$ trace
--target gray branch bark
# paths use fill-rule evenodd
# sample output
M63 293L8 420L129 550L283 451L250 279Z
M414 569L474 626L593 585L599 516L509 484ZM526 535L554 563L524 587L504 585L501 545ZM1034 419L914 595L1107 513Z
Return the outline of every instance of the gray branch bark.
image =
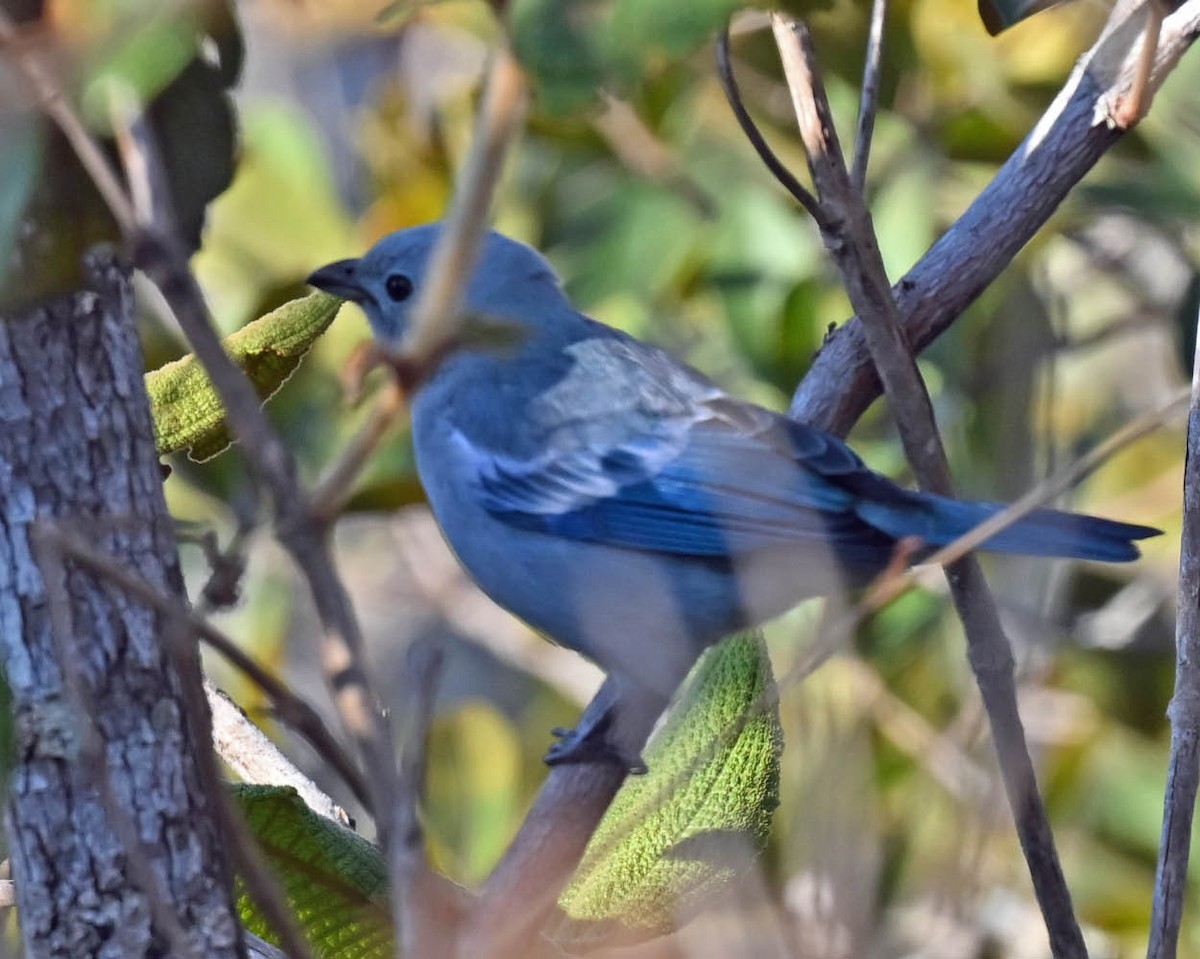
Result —
M29 957L135 957L163 955L165 940L151 916L166 904L191 938L192 952L208 957L240 957L245 951L232 900L230 876L209 802L200 786L194 756L207 740L204 731L188 728L177 677L160 642L158 616L93 575L68 564L61 578L70 599L69 610L52 610L31 543L31 523L50 520L87 534L118 561L171 593L182 594L173 531L164 502L127 274L106 256L90 260L91 287L20 315L0 317L0 652L14 701L17 761L12 776L7 820L22 932ZM102 740L111 793L141 840L136 855L153 868L170 903L153 901L130 880L129 858L80 750L85 722ZM75 657L70 668L88 687L95 714L81 717L72 707L56 652L60 645ZM54 635L52 618L71 627L69 636Z
M1110 122L1133 87L1140 47L1135 41L1145 21L1145 9L1119 5L1100 40L1081 59L1072 76L1035 127L979 196L892 291L911 349L918 354L940 336L1001 273L1033 235L1044 226L1068 194L1124 132ZM881 391L859 318L851 318L829 338L794 394L789 413L795 418L844 435ZM1188 0L1164 21L1149 85L1156 89L1200 34L1200 0Z

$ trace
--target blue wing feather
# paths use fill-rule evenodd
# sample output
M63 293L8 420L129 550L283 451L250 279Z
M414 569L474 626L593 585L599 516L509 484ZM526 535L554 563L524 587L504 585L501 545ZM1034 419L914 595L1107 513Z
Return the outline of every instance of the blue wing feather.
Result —
M541 430L536 455L524 459L499 453L458 434L476 473L476 493L487 510L502 521L521 528L624 548L693 557L729 559L780 545L821 547L847 565L870 572L885 566L898 539L912 535L935 547L949 542L998 510L994 504L963 502L904 489L872 470L838 437L724 395L715 385L656 350L611 331L568 347L574 362L560 383L530 407L531 422ZM1152 528L1042 509L993 537L984 547L997 551L1121 561L1139 555L1133 541L1158 533Z
M612 449L578 448L532 462L515 463L493 456L480 471L479 490L485 508L508 523L553 534L633 549L702 557L730 557L768 547L807 541L834 544L846 548L867 547L888 557L891 539L861 520L854 511L855 496L831 484L791 451L779 450L752 434L738 432L722 421L704 421L690 426L675 455L664 464L647 455L645 439Z

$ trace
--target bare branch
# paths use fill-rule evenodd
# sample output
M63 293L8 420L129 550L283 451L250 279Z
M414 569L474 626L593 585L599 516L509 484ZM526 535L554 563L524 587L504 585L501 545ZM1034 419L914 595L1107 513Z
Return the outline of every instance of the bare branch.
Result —
M462 321L457 312L463 297L463 277L469 276L508 150L517 136L526 107L526 86L518 64L508 50L494 53L472 145L423 284L410 326L400 343L378 345L376 361L385 357L395 368L406 387L420 381L454 341ZM357 476L404 404L400 390L389 389L377 402L369 420L357 436L352 439L319 483L309 505L313 515L327 524L347 498Z
M276 534L306 578L324 629L320 655L327 684L342 723L356 743L371 776L366 782L370 790L368 809L388 810L396 790L396 769L390 731L366 667L361 629L333 561L326 529L312 517L305 494L297 478L294 457L265 417L256 389L223 349L201 291L176 240L168 234L145 228L130 236L137 265L156 283L226 408L230 429L239 440L254 477L269 490L274 505ZM135 149L151 155L154 146L147 139L126 138L126 156ZM154 169L157 161L151 156L126 170L132 176Z
M526 105L526 85L520 68L511 52L503 48L494 53L486 84L480 118L460 182L445 221L445 227L431 256L423 286L411 323L394 357L403 364L419 366L439 356L456 337L462 318L457 314L464 294L464 277L470 276L480 239L485 229L492 197L504 165L504 158L521 125Z
M371 455L395 422L397 416L405 405L404 394L397 383L391 382L376 399L367 422L346 445L335 460L325 471L313 489L309 505L313 514L320 522L332 522L350 497L355 481Z
M953 495L949 466L934 420L932 405L909 347L862 194L855 189L846 170L807 26L777 14L771 19L810 167L828 223L821 229L826 247L837 264L851 302L862 319L867 344L893 409L906 454L923 489L943 495ZM987 711L1009 802L1055 956L1087 956L1038 787L1018 711L1011 648L1001 628L995 604L976 559L967 557L946 568L946 576L967 637L970 661Z
M1085 56L1038 124L970 207L892 290L907 339L917 353L938 337L1011 262L1017 252L1051 216L1068 193L1122 135L1103 121L1133 85L1142 15L1126 9ZM828 338L792 399L790 412L796 418L843 435L882 390L866 345L862 323L854 317ZM1200 33L1200 0L1187 0L1163 22L1151 83L1159 86Z
M1151 80L1157 46L1164 17L1168 11L1166 0L1147 0L1140 8L1144 11L1146 21L1135 72L1129 93L1111 114L1112 122L1122 129L1128 129L1141 119L1150 108L1154 90Z
M1140 415L1113 433L1102 442L1067 466L1040 482L1021 497L925 559L924 563L948 565L956 561L1034 510L1052 501L1062 493L1075 486L1118 452L1137 440L1157 430L1181 413L1188 404L1190 393L1185 391L1159 408Z
M440 920L439 905L445 901L445 895L431 869L425 849L425 836L417 811L426 776L426 750L438 679L443 660L441 648L431 642L418 641L407 651L403 701L405 711L400 762L400 793L396 796L391 854L392 896L397 941L401 955L441 955L445 953L452 933Z
M823 223L824 214L813 194L796 178L770 147L745 106L732 66L729 49L730 37L728 27L719 36L716 43L716 56L718 72L726 98L741 128L765 165L780 183L810 215L819 226Z
M860 194L864 194L875 119L878 103L884 29L886 20L887 0L873 0L856 131L854 160L851 172L851 183Z
M1183 513L1176 635L1177 650L1175 688L1168 710L1172 736L1147 959L1175 959L1188 883L1187 875L1194 813L1200 776L1200 467L1200 340L1195 353L1187 436L1187 450L1184 474Z
M596 827L625 778L626 770L609 762L553 766L506 854L487 880L458 943L458 959L495 959L521 954L555 906L559 893L576 867ZM617 717L622 729L609 731L637 750L646 741L661 711L661 705L638 709L641 704L630 701ZM580 723L586 724L594 713L601 715L608 709L615 686L610 678L586 709Z
M634 173L670 188L685 201L692 205L700 215L711 219L715 216L716 206L714 198L697 182L684 171L678 157L642 120L629 102L606 92L601 95L602 110L592 119L592 124L619 160Z
M203 686L203 676L186 618L169 614L161 617L162 639L180 679L181 700L189 723L197 732L199 740L196 758L200 786L219 820L233 866L270 927L279 937L290 959L316 959L282 887L269 865L261 847L222 781L211 736L211 730Z
M132 202L94 137L90 134L64 93L64 85L31 43L24 42L20 29L5 10L0 9L0 46L8 55L8 61L14 65L29 85L41 110L59 127L97 188L123 234L131 236L137 225L137 218Z

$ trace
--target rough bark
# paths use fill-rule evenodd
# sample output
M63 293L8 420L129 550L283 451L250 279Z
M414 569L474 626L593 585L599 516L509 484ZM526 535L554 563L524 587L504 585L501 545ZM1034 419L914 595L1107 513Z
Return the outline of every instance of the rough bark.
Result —
M30 957L150 957L166 953L166 939L150 918L155 904L131 880L130 858L110 820L111 807L118 804L140 840L140 858L159 876L158 888L199 956L240 957L245 949L232 905L230 881L210 803L200 787L194 756L207 735L189 727L156 616L95 576L68 566L62 581L69 596L69 636L54 636L46 585L31 548L30 523L50 519L85 535L155 585L182 594L174 537L161 486L127 273L106 255L94 255L88 262L91 287L16 316L0 317L0 649L14 700L16 751L7 821L22 933ZM81 752L81 721L99 734L113 795L107 805ZM65 648L73 658L66 675L87 684L92 715L81 717L68 694L56 648Z

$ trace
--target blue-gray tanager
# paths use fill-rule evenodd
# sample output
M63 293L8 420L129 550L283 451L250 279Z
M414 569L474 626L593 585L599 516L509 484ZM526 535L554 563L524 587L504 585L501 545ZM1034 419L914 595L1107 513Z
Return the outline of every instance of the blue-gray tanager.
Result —
M707 378L666 353L578 313L567 299L549 263L532 248L493 232L486 236L463 298L473 323L497 323L506 335L466 343L446 356L418 389L412 403L413 438L420 477L442 532L473 579L494 600L555 641L582 653L603 667L626 694L664 702L703 649L731 633L777 616L807 597L863 585L886 568L900 539L914 536L931 548L949 543L1000 508L906 490L871 469L838 437L730 396ZM391 233L361 258L332 263L309 276L310 284L362 305L376 338L393 341L405 332L440 226L433 224ZM1041 509L988 540L984 548L1001 552L1112 561L1130 561L1140 555L1134 541L1157 534L1154 528ZM559 761L603 756L606 720L576 730L550 754Z

